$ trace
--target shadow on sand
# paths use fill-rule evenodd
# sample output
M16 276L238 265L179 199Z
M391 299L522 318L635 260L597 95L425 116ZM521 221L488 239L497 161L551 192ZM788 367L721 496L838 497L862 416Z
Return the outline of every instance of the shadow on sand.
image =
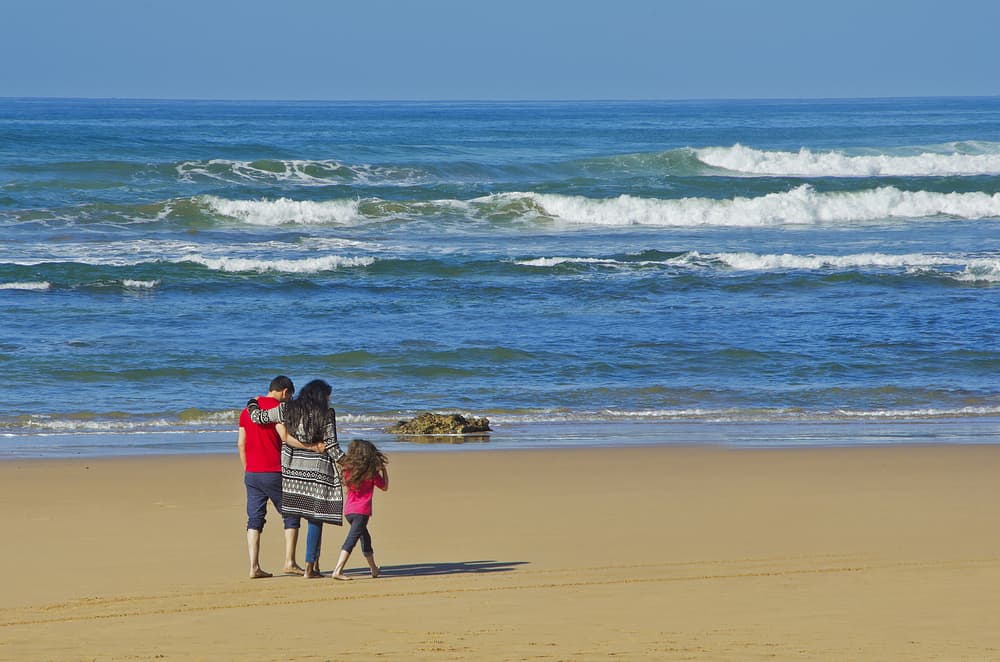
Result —
M489 560L478 561L427 563L399 565L382 565L380 577L409 577L464 574L476 574L506 572L510 572L518 566L528 564L528 561L517 561L505 562ZM368 568L354 568L343 571L346 576L368 576Z

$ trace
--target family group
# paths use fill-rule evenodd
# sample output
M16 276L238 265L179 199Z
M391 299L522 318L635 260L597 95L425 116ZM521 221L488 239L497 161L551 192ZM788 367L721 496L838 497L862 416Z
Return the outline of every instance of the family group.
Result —
M284 375L271 380L267 395L250 399L239 418L238 447L244 470L247 516L247 539L251 578L265 578L273 575L261 569L259 558L260 537L265 523L267 501L271 502L283 519L285 531L285 554L284 573L313 578L323 577L319 563L324 522L340 526L345 518L350 527L331 577L343 580L351 579L342 572L359 539L373 579L379 575L368 525L371 516L374 489L388 490L387 457L370 442L362 439L352 440L345 454L338 442L335 410L330 407L331 386L323 380L310 381L296 396L292 380ZM295 557L301 519L308 521L305 568L298 566Z

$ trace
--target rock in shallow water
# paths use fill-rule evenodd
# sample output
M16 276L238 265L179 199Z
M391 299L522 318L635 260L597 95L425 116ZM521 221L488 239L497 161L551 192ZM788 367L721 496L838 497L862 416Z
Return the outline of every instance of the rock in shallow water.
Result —
M462 434L491 431L488 418L464 417L458 414L436 414L425 411L410 421L402 421L386 429L386 432L398 434L416 434L423 435L446 434Z

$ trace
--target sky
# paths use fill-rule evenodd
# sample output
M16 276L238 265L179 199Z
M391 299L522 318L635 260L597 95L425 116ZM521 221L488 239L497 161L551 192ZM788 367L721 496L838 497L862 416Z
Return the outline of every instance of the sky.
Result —
M502 0L0 0L0 97L39 97L336 100L479 100L825 98L925 96L991 96L1000 94L997 38L1000 10L999 0Z

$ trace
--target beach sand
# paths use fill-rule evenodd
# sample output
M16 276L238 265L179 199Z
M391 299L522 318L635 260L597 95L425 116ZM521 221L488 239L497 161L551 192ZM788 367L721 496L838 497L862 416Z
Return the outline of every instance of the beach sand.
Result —
M1000 660L997 602L1000 588L1000 446L901 447L745 450L699 447L395 453L391 458L391 492L377 493L371 529L383 577L369 579L358 549L348 566L356 580L247 579L243 474L235 455L0 462L0 506L3 516L0 660L352 660L583 660L600 659L713 660ZM278 571L283 550L280 518L270 512L262 543L262 566ZM331 571L345 530L327 526L322 566Z

